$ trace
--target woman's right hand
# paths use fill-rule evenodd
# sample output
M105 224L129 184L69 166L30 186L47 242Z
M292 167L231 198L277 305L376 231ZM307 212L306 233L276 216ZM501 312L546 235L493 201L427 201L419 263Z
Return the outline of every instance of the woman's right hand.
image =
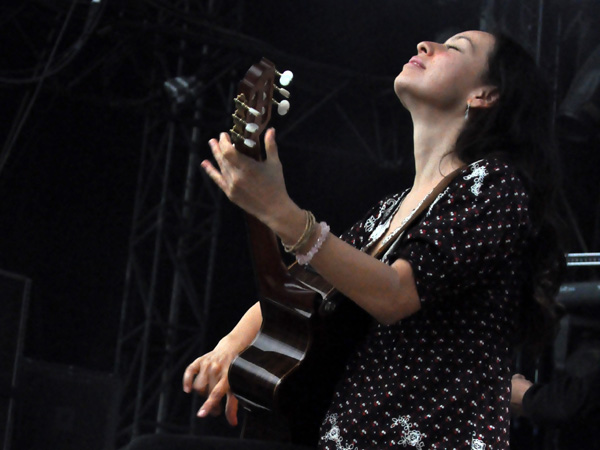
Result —
M211 415L215 416L222 413L221 401L226 395L226 402L225 415L228 422L233 426L237 425L238 400L231 391L228 379L228 372L230 364L239 352L226 336L219 343L212 351L196 359L186 368L183 378L183 389L187 394L194 390L206 399L197 414L201 418Z

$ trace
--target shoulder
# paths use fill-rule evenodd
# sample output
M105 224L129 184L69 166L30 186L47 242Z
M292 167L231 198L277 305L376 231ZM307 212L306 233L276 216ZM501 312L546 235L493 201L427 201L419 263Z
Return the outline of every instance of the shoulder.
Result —
M529 196L521 177L515 167L506 162L495 159L485 159L471 163L459 172L445 190L437 198L429 209L428 216L444 216L448 214L455 220L469 217L476 218L485 214L509 214L519 221L527 219L528 214Z
M484 159L472 163L464 168L450 185L447 194L452 197L458 197L466 201L485 202L492 202L504 200L527 202L529 197L524 183L516 168L509 163L496 159Z

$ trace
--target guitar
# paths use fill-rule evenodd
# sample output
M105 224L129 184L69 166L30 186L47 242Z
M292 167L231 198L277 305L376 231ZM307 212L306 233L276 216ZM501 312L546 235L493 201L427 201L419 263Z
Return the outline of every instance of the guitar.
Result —
M254 341L231 364L228 377L231 388L250 418L256 418L263 431L265 423L272 425L270 431L252 434L252 427L246 427L245 437L265 437L297 443L315 445L318 439L318 428L329 404L335 383L339 378L349 352L366 327L367 315L352 302L340 298L335 289L317 274L296 264L288 268L283 262L276 236L271 230L250 214L246 214L251 253L257 281L263 322L260 330ZM288 91L275 85L276 77L283 84L291 78L288 72L280 74L269 60L263 58L259 63L252 66L239 84L239 93L235 99L235 111L230 135L236 150L258 160L262 159L260 137L271 119L272 106L276 105L279 113L285 113L289 107L287 100L276 102L273 98L275 91L288 98Z

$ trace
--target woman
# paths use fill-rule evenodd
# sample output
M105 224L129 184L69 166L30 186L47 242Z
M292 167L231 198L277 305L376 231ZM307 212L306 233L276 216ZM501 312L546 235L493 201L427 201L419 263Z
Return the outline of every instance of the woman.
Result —
M205 160L201 166L230 199L272 229L287 248L373 317L373 325L350 359L322 425L319 446L323 449L360 449L398 446L421 448L508 448L511 357L516 329L533 331L531 324L544 324L552 312L552 297L557 287L561 261L552 209L556 171L550 129L550 95L542 87L534 64L521 48L505 38L476 30L457 34L444 43L422 42L393 85L400 102L410 111L414 126L415 179L410 190L384 199L340 239L329 232L325 222L312 224L310 215L291 200L286 192L273 129L265 134L266 161L260 164L236 152L225 133L209 142L218 167ZM183 390L208 396L197 415L219 414L221 398L227 397L225 416L231 424L237 424L237 401L229 389L226 372L232 359L252 341L261 324L260 305L254 305L213 351L195 360L184 372ZM461 167L461 171L424 214L401 235L395 233L444 176ZM389 240L393 243L378 260L372 256Z

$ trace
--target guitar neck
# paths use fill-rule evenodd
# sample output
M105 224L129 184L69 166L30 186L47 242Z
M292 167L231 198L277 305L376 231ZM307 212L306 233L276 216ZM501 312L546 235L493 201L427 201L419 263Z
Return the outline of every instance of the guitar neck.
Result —
M246 220L248 228L250 249L258 284L259 291L262 296L271 298L276 295L277 288L289 278L289 273L282 259L276 235L266 226L252 215L246 213Z
M262 160L261 135L266 129L270 120L273 104L279 105L278 110L281 114L285 113L290 104L285 100L278 104L273 98L274 91L289 93L283 89L275 87L275 75L280 74L280 82L284 75L277 72L272 62L264 58L260 62L252 66L239 84L239 92L235 100L235 112L233 116L233 126L229 133L236 150L258 161ZM308 286L299 283L289 272L283 261L276 236L271 230L252 215L246 213L246 218L249 234L250 248L261 298L282 302L291 307L303 309L312 309L311 297L307 296ZM314 290L309 292L314 296ZM286 108L280 109L285 104Z

